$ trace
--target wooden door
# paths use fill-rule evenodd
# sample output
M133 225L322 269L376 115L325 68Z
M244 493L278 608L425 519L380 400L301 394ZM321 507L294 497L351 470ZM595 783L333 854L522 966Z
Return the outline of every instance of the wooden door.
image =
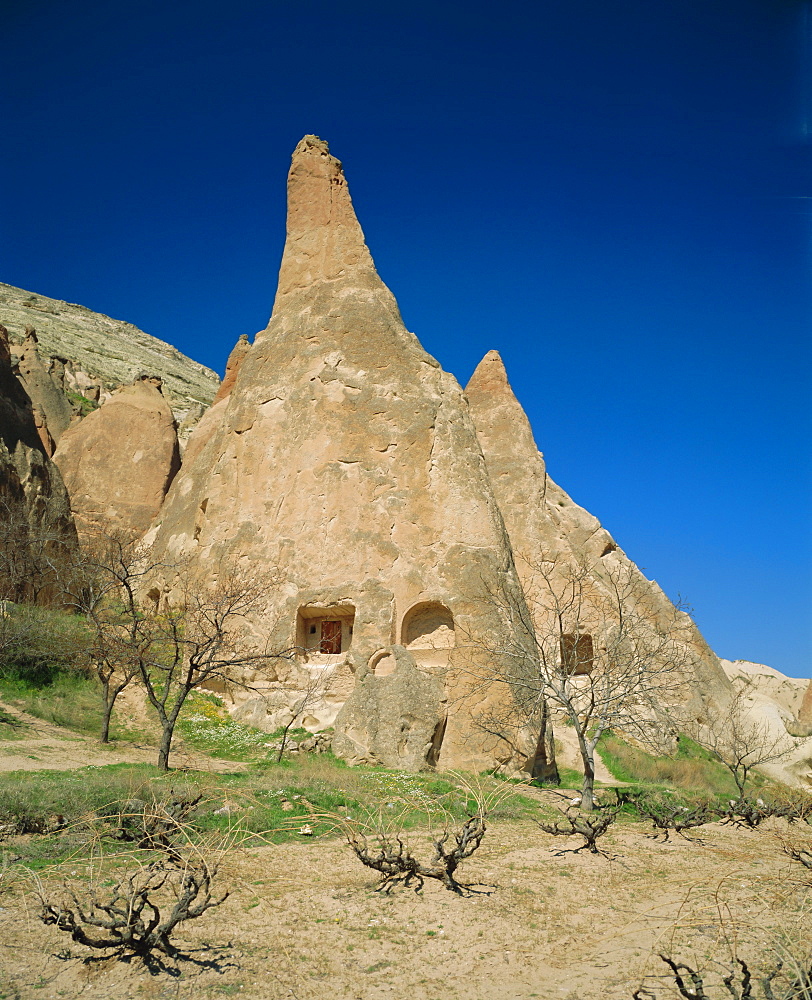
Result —
M321 626L321 640L319 649L321 653L336 654L341 652L341 621L330 621L324 620Z

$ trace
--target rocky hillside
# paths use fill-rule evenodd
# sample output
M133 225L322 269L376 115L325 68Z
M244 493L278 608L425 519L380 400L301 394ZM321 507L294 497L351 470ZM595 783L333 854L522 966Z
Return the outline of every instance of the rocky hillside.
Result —
M44 359L54 356L69 360L75 368L100 383L103 392L109 392L126 383L130 383L141 374L158 375L163 379L163 390L177 418L182 420L189 411L210 405L221 382L216 373L185 356L175 348L153 337L131 324L114 319L81 306L54 299L0 283L0 323L9 330L14 354L14 343L21 343L27 327L33 327L37 334L40 356Z

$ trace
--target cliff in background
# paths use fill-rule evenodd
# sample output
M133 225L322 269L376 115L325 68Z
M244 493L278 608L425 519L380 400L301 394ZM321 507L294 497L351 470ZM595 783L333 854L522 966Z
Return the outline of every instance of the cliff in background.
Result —
M200 412L210 405L219 387L220 379L215 372L185 356L174 347L155 338L129 323L114 319L81 306L54 299L0 283L0 322L9 330L12 359L20 353L18 346L25 338L26 326L36 329L39 353L44 362L53 357L69 361L72 369L99 383L102 395L133 381L142 374L157 375L163 379L163 391L179 423L192 411ZM75 391L83 392L80 379Z

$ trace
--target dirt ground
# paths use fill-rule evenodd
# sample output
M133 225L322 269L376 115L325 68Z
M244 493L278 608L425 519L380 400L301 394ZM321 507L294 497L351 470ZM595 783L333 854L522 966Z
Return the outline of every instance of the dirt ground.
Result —
M231 893L223 905L180 927L174 939L182 953L158 967L95 956L37 918L36 877L9 863L15 844L0 845L0 1000L75 998L94 1000L242 997L252 1000L522 1000L535 997L547 1000L628 1000L647 974L662 975L661 951L700 967L729 959L731 945L750 959L783 940L812 947L812 895L781 850L779 836L787 827L739 831L713 824L699 830L700 842L656 843L642 824L615 826L601 841L609 857L568 853L579 841L546 835L531 822L493 822L480 849L457 873L470 890L460 897L429 881L421 894L400 886L387 895L375 891L377 875L359 864L340 838L313 839L230 852L222 861L217 884ZM66 768L125 760L153 760L154 749L102 751L96 743L29 719L26 738L0 743L1 769ZM79 859L62 874L84 884L98 876L86 859ZM661 979L646 981L658 1000L674 995ZM410 840L420 857L431 852L424 834ZM60 892L54 878L45 891Z
M400 886L389 895L374 892L374 874L360 866L337 838L234 852L223 864L219 883L232 893L222 906L183 926L176 939L184 954L160 970L114 960L85 961L88 951L37 919L31 880L20 874L0 900L0 998L154 998L239 996L259 1000L407 1000L451 1000L462 996L486 1000L629 998L646 973L664 971L656 953L663 950L700 965L729 955L724 933L737 934L740 953L751 956L780 933L810 935L809 910L771 831L739 832L713 825L703 830L703 843L656 844L639 825L606 835L608 858L582 854L558 854L562 845L530 824L495 824L478 852L459 871L471 892L460 897L430 882L421 894ZM89 875L88 865L77 862L76 877ZM790 930L800 920L804 930Z
M131 742L102 745L97 739L70 731L23 712L18 707L0 703L0 708L18 720L24 727L19 736L11 739L0 739L0 772L16 771L69 770L89 766L101 766L120 763L156 763L157 751L154 746L138 746ZM184 744L180 736L176 736L173 745L171 763L173 767L223 772L241 770L243 764L219 760L197 752Z

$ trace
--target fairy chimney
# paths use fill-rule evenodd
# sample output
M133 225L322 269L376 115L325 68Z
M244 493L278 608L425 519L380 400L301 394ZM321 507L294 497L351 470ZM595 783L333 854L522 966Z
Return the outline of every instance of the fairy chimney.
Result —
M528 418L512 390L500 354L490 350L477 367L465 390L494 492L507 529L519 573L538 635L546 631L544 616L550 613L544 599L546 587L543 574L564 576L572 566L586 567L588 587L594 595L609 595L612 581L624 581L626 610L658 627L658 622L678 621L678 658L690 683L686 692L725 702L731 686L718 660L687 615L679 615L656 582L646 579L594 516L579 506L549 477L542 454L538 450Z
M289 174L287 236L271 320L243 358L229 395L210 410L189 443L184 464L147 539L156 563L188 563L202 578L227 561L267 585L267 605L252 626L258 638L278 649L297 647L296 663L280 667L272 688L276 705L319 671L330 670L334 680L306 724L335 726L334 750L347 759L415 769L427 764L480 766L493 761L494 746L470 721L489 696L473 694L486 650L525 643L524 635L503 621L488 598L497 594L516 605L523 601L507 538L462 390L404 326L394 297L378 276L355 214L341 164L318 137L306 136L295 149ZM160 582L167 600L172 601L174 582L169 574ZM263 722L256 702L245 706L253 721Z

